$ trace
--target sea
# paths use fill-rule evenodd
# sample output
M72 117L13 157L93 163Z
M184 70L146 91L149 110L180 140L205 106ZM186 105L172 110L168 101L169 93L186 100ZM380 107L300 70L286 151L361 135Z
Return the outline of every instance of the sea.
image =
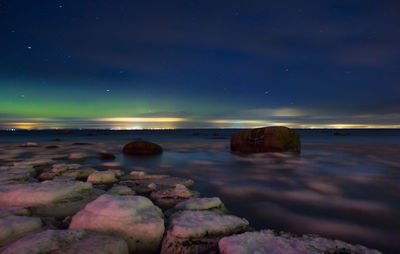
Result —
M298 235L305 234L318 234L326 237L374 248L384 253L400 253L400 129L298 129L302 145L301 154L279 153L246 154L230 153L230 136L241 129L181 129L179 130L131 130L127 131L97 130L34 130L0 131L0 156L6 153L8 148L28 142L35 142L46 145L57 143L60 147L81 143L73 149L83 149L87 146L113 152L128 174L130 170L141 170L155 174L166 174L194 179L195 183L193 189L200 192L202 197L220 197L231 213L247 219L255 230L272 229L278 232L283 231ZM165 151L160 155L149 157L134 157L122 155L121 149L124 144L137 139L142 139L160 144ZM102 163L97 157L86 159L83 163L96 166ZM27 152L22 155L28 158L36 154Z

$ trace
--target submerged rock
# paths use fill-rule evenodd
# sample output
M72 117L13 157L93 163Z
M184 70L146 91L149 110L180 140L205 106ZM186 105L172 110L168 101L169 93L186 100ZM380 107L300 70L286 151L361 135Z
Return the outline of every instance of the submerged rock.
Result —
M81 229L70 229L68 230L48 230L27 236L7 246L2 250L1 254L41 254L45 253L72 254L129 254L126 242L120 238L93 232L89 232Z
M210 198L194 198L178 203L175 207L175 209L182 210L208 210L217 208L221 208L224 206L222 202L219 197L214 197Z
M331 240L312 235L307 235L300 237L293 237L287 234L279 235L275 235L271 230L264 230L266 231L254 232L247 232L242 234L225 237L219 241L219 250L221 254L237 254L258 253L281 254L337 254L341 253L346 254L379 254L380 252L375 250L371 250L359 245L353 245L337 240Z
M163 150L162 147L157 144L141 140L137 140L139 141L134 141L127 144L123 147L123 153L129 155L154 155L161 154Z
M161 254L167 254L180 253L185 254L208 253L215 251L217 251L218 240L223 237L231 234L244 232L248 226L248 221L232 215L222 215L208 211L184 211L173 217L166 235L163 240Z
M83 169L69 170L61 174L64 176L68 176L72 177L77 180L83 180L87 179L89 175L95 172L97 172L95 169L91 168L85 168Z
M100 152L100 159L103 160L114 160L116 158L114 154L105 152Z
M77 169L82 165L78 164L54 164L52 167L52 172L58 174L60 174L68 170L73 170Z
M87 158L87 154L81 153L71 153L70 155L69 153L68 159L74 161L81 161Z
M104 194L89 204L81 211L74 215L69 228L80 228L109 234L122 237L128 244L130 252L135 253L157 253L164 231L164 222L161 210L157 207L147 198L140 196L121 196Z
M270 152L300 152L301 148L300 137L298 133L294 130L290 129L286 127L265 127L261 128L246 130L232 135L231 140L231 151L243 152L247 153Z
M18 181L22 182L30 180L30 178L36 175L36 170L33 168L13 168L9 170L4 170L0 171L0 182Z
M32 233L40 231L42 226L42 223L40 219L35 217L15 216L7 216L9 217L0 218L0 247L5 246L5 245L25 236Z

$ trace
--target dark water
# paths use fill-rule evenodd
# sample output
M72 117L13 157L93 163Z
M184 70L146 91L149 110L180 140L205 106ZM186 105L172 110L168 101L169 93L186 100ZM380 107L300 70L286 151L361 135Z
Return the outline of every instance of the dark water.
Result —
M150 173L158 173L175 175L192 178L196 181L195 189L201 192L202 196L219 196L231 212L248 220L255 229L269 229L288 231L295 233L317 233L324 236L361 244L377 249L385 253L400 253L400 130L299 130L302 141L302 151L300 155L281 153L246 155L231 154L229 148L229 136L239 130L188 130L166 131L92 131L83 130L68 134L58 131L32 131L0 132L0 139L4 151L15 143L34 141L45 144L57 143L77 151L81 150L90 151L108 150L117 154L117 159L128 171L133 168L142 169ZM138 137L161 144L165 150L162 155L150 158L126 157L119 152L123 144ZM19 156L41 156L30 150L21 152ZM93 145L81 146L71 146L72 142L87 142ZM97 165L101 162L95 158L89 159L84 163ZM193 136L192 132L199 132L200 136Z

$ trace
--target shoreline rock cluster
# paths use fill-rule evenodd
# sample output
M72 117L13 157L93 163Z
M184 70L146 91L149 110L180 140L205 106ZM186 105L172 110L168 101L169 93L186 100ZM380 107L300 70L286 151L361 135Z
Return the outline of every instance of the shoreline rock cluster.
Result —
M288 234L277 234L270 230L252 231L247 220L230 214L219 197L200 197L200 193L191 189L194 183L191 179L162 175L149 175L142 171L131 171L128 175L116 164L105 164L113 166L106 169L99 167L89 167L79 163L85 160L85 151L64 155L61 159L24 160L8 158L4 166L0 166L0 254L17 253L110 253L118 254L135 253L212 253L231 254L254 253L325 253L329 254L346 253L360 253L373 254L381 252L360 246L314 236L295 237ZM27 143L23 148L30 149L41 149L38 144ZM104 151L98 153L99 159L104 158ZM116 158L108 154L107 159Z

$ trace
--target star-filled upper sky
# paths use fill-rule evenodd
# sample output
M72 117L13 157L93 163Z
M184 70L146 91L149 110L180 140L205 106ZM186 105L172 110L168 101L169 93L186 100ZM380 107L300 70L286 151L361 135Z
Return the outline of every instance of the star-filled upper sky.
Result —
M96 0L40 0L0 0L0 128L200 128L226 127L243 128L271 125L284 125L301 128L327 128L400 127L400 1L370 0L286 0L278 1L256 0L174 0L170 1Z

